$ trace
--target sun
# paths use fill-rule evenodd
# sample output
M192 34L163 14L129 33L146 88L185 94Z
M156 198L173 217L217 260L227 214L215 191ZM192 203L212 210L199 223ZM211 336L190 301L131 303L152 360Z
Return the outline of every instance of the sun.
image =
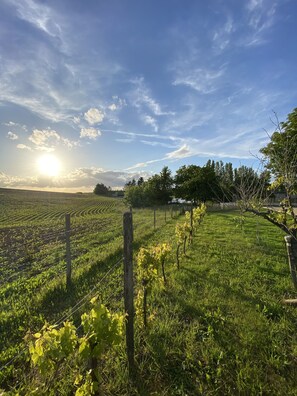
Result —
M39 157L37 161L37 165L39 172L43 175L50 177L54 177L59 175L61 168L61 164L58 158L55 156L51 154L45 154L40 157Z

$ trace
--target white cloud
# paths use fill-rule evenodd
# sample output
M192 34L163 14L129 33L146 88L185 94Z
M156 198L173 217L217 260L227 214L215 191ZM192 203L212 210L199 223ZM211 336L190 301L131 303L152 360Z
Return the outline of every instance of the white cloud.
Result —
M114 103L108 106L108 108L109 110L113 111L117 110L117 105Z
M146 108L150 110L155 116L171 115L175 114L174 113L162 110L161 106L156 100L152 98L150 91L145 85L143 77L137 78L131 81L135 88L130 92L130 99L133 105L134 106L139 109Z
M249 27L251 31L249 35L243 39L243 44L247 46L257 46L266 43L269 39L268 33L270 29L275 23L275 19L277 6L277 2L275 1L254 0L250 0L247 4L247 22Z
M82 128L80 132L80 138L87 138L95 140L98 136L101 136L101 132L98 130L94 128Z
M8 138L12 140L17 140L19 138L18 135L10 131L9 131L7 135Z
M69 173L58 177L43 177L39 176L31 177L17 177L0 172L0 187L7 187L45 190L74 192L79 191L88 192L92 191L97 183L102 183L113 188L122 188L126 182L134 178L137 179L142 176L146 180L152 173L135 171L131 172L108 170L100 168L92 167L90 168L81 168L75 169Z
M111 110L115 109L114 108L115 105L117 110L121 109L126 106L127 106L126 100L119 97L120 96L115 95L113 96L112 97L113 101L114 99L114 103L109 106L109 109Z
M91 125L97 124L102 122L104 118L104 113L100 110L96 108L90 108L84 115L85 120Z
M50 152L54 151L56 147L60 144L65 145L69 150L79 145L79 141L73 141L67 138L62 137L59 133L54 130L47 129L43 130L34 129L28 139L35 145L35 150Z
M158 130L158 124L156 119L151 116L147 115L145 115L144 118L144 123L151 126L156 133Z
M54 130L42 130L34 129L32 133L29 137L28 139L32 142L37 146L42 146L46 143L59 141L61 138L59 134Z
M27 131L27 126L23 124L23 125L18 123L12 122L14 121L10 121L6 123L2 123L2 125L9 127L14 127L14 129L21 129L25 131Z
M166 158L171 159L179 159L189 157L193 155L194 155L192 150L190 149L188 145L184 144L183 146L176 150L166 154Z
M217 70L213 70L200 68L184 70L179 70L177 78L174 80L173 85L185 85L190 87L202 94L208 94L212 93L217 90L221 86L219 81L226 71L222 67Z
M231 16L229 15L225 24L221 27L216 29L214 34L213 37L213 44L214 48L220 51L222 51L227 47L229 46L231 38L232 33L235 31L235 28L233 20Z
M80 117L76 116L74 116L73 119L72 119L75 124L79 124L80 122Z
M158 146L160 147L173 148L177 146L171 144L159 142L160 141L152 141L144 140L140 140L141 143L151 146L155 147Z
M16 8L17 12L19 18L24 20L51 36L55 36L59 35L61 31L60 27L56 21L56 17L48 6L36 2L32 0L23 0L21 2L14 0L10 0L11 4L12 2Z
M1 124L9 127L18 125L18 124L12 121L10 121L6 123L3 123Z
M261 8L263 4L263 0L249 0L247 3L247 7L249 11L254 11L256 9Z
M18 144L17 147L19 149L23 150L27 150L32 151L32 148L26 145L22 144Z

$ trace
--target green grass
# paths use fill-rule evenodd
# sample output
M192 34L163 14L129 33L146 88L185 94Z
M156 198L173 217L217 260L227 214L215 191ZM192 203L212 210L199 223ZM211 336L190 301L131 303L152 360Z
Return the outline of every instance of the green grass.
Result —
M209 212L195 234L192 245L187 248L187 255L181 257L181 269L177 270L175 262L175 220L167 216L167 225L161 210L157 216L157 231L153 230L152 210L139 210L134 212L134 249L135 255L140 247L165 242L173 244L171 256L166 265L168 282L165 288L161 281L156 283L149 298L149 311L151 318L147 329L143 329L136 318L135 339L136 374L133 381L128 378L124 341L119 349L107 355L102 362L102 390L105 395L297 395L297 313L295 308L283 305L282 299L296 296L289 273L283 234L269 223L248 214L242 220L238 211ZM47 318L52 323L66 313L87 293L122 254L122 218L112 211L100 215L88 214L77 222L83 228L83 219L88 223L105 224L98 232L87 230L75 241L76 256L74 260L73 289L66 291L62 277L50 272L55 266L20 283L14 283L1 290L1 341L5 347L0 356L4 362L14 355L22 345L20 335L24 335L28 328L36 332ZM4 386L28 383L28 364L21 360L4 373ZM104 301L112 290L118 296L111 308L122 310L122 292L121 269L98 291ZM59 394L72 395L70 368L64 382L58 385ZM80 310L73 316L74 322L79 323ZM52 256L50 250L45 255L49 261ZM115 229L109 225L114 218Z
M195 236L194 241L181 262L181 268L178 272L172 260L167 266L169 271L169 283L166 288L156 285L150 298L150 309L154 317L147 330L137 328L136 347L137 375L135 381L127 386L128 381L124 363L113 370L115 360L111 360L109 369L118 380L106 382L106 394L138 395L297 395L297 337L296 333L297 315L295 308L283 306L282 298L295 295L288 270L283 235L269 224L247 215L242 229L235 227L237 223L233 218L240 214L233 212L220 212L209 214ZM172 239L173 224L155 235L155 241Z
M89 292L122 255L123 240L122 235L123 212L127 210L121 200L117 199L97 197L90 194L74 194L40 193L24 191L3 190L1 198L5 203L7 217L0 226L0 234L3 238L0 242L1 253L3 260L1 264L1 280L10 279L0 285L0 367L10 361L23 347L23 338L28 330L37 331L41 328L45 320L53 323L71 311L71 308ZM63 229L65 223L61 220L49 221L52 211L54 219L58 208L61 213L72 212L71 227L76 230L71 236L72 276L72 286L68 291L65 286L65 243L62 239L48 240L43 236ZM135 244L153 234L153 213L151 209L135 211L134 219ZM0 386L12 385L23 370L24 358L22 354L15 362L4 369L0 374ZM113 291L122 294L122 273L118 271L116 275L104 284L104 292L99 288L102 300ZM159 210L157 214L157 229L165 224L163 211ZM11 216L23 206L23 215L19 221L15 215L10 223ZM45 197L55 208L44 209ZM6 255L9 250L13 251L13 258ZM82 310L80 310L73 319L78 320ZM89 207L98 208L90 212ZM33 219L34 213L39 215ZM6 240L9 232L10 238Z

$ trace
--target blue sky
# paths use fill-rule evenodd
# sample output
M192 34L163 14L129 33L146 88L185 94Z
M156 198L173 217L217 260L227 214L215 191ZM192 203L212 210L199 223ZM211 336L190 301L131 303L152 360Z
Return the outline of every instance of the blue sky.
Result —
M184 164L204 165L209 158L239 165L256 166L258 150L267 143L267 132L273 132L271 120L274 110L282 121L297 105L297 81L296 76L297 54L297 2L293 0L158 0L50 0L2 0L0 6L0 187L44 189L62 191L91 191L98 181L113 187L120 187L132 177L147 176L159 172L166 164L173 172Z

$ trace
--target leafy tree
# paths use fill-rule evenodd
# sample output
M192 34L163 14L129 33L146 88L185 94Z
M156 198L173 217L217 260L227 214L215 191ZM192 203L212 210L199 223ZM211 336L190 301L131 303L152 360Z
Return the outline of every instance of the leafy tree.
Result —
M175 178L175 188L174 192L176 197L195 202L209 200L217 196L218 186L218 179L215 174L214 167L207 165L202 167L195 165L184 166L177 170Z
M260 216L275 225L287 234L285 238L286 242L292 278L295 287L297 290L297 275L296 271L297 263L297 215L293 207L293 196L297 191L297 109L288 115L286 122L279 122L276 117L276 130L272 135L268 144L259 151L263 154L267 171L271 172L275 179L269 188L270 191L281 188L285 193L285 199L281 201L279 210L273 210L264 206L261 195L264 189L263 184L253 191L253 194L247 194L241 199L246 210ZM260 179L267 185L267 172Z
M105 186L103 183L98 183L95 187L93 192L97 195L105 195L105 196L109 194L110 190L110 187Z
M263 148L259 151L264 155L266 162L266 166L275 177L274 187L281 187L285 192L288 200L292 195L297 193L297 108L295 108L292 113L289 114L286 122L277 122L276 125L277 129L270 138L270 142Z
M137 185L140 186L144 183L144 181L143 177L140 177L137 182Z
M148 205L148 199L146 195L145 196L144 186L144 182L143 184L139 186L135 186L133 185L125 188L125 201L129 206L136 207L144 207Z
M163 205L168 203L172 198L172 182L171 172L168 167L164 167L160 173L161 174L156 174L151 177L146 181L141 177L139 179L137 183L134 179L130 182L126 183L125 188L125 199L128 204L134 207L140 207L156 205Z
M167 166L165 166L160 173L155 175L148 179L147 183L145 185L145 193L147 197L150 204L153 205L163 205L168 203L172 198L172 187L173 181L171 176L171 172Z
M136 181L133 177L133 179L129 181L125 184L125 189L127 187L136 186Z

